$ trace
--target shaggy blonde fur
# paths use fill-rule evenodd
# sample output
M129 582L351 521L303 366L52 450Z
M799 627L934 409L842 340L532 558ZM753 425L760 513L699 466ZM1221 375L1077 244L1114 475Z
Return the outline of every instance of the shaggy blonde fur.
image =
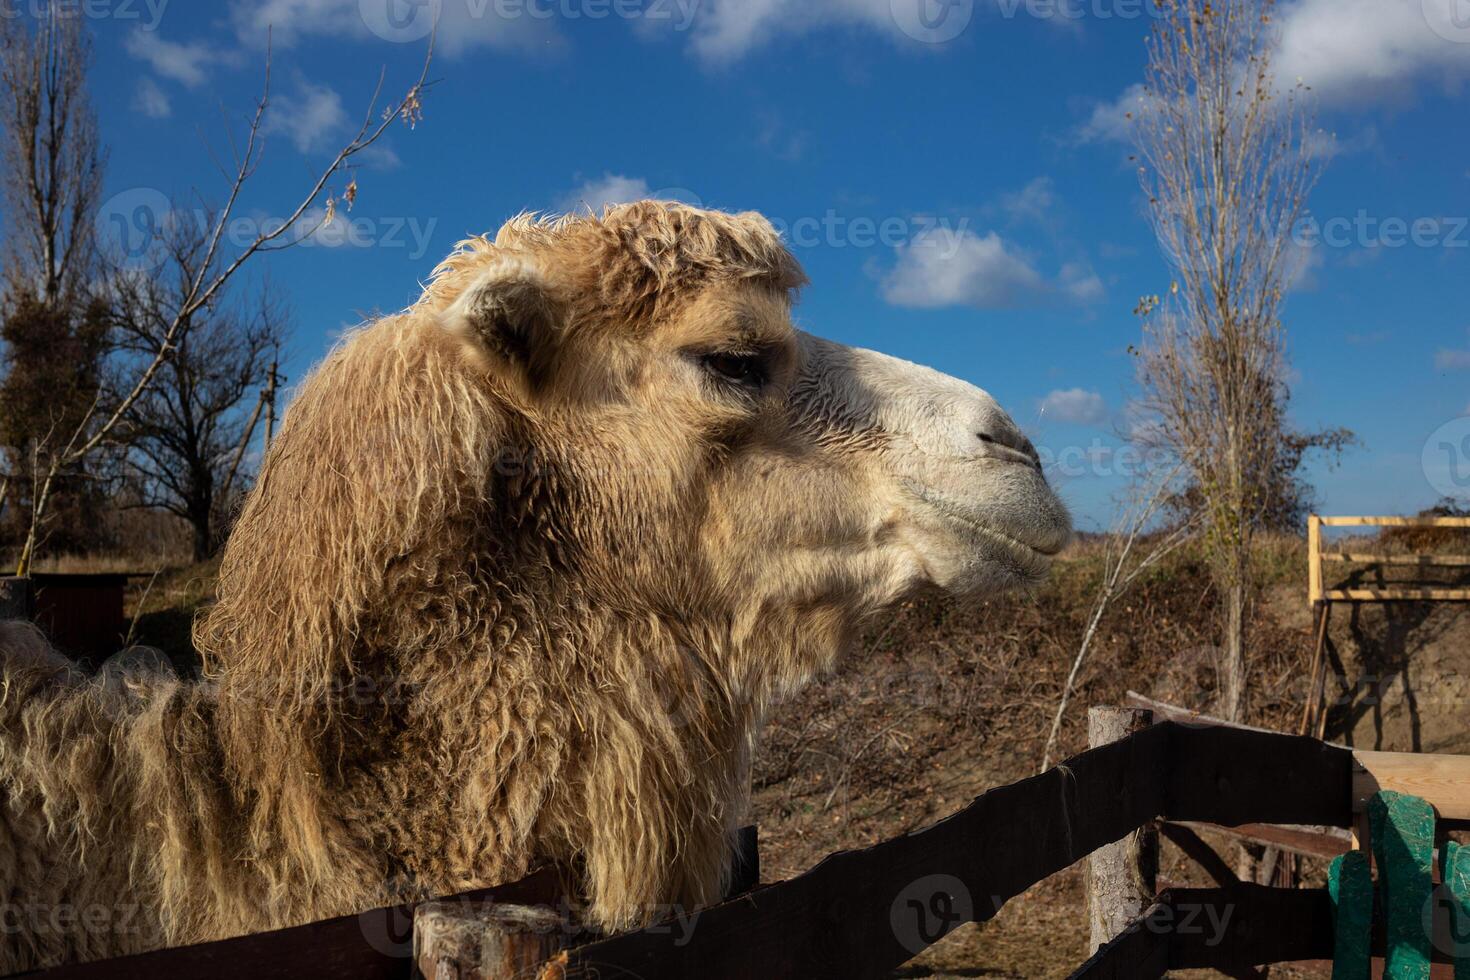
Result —
M707 903L721 893L730 832L743 816L751 739L769 705L829 667L862 616L896 597L898 587L840 569L827 548L789 559L792 547L865 536L844 502L871 492L868 454L882 434L837 428L800 399L789 301L803 274L764 218L645 203L555 220L522 217L446 259L414 307L358 329L313 372L293 402L224 552L217 601L195 628L205 680L187 683L135 669L84 679L21 626L0 632L0 867L13 928L0 935L0 967L6 971L258 931L516 878L539 862L558 862L580 873L592 921L610 930L645 922L669 903ZM761 350L777 395L752 395L695 378L684 351ZM477 306L482 280L514 314L501 319Z

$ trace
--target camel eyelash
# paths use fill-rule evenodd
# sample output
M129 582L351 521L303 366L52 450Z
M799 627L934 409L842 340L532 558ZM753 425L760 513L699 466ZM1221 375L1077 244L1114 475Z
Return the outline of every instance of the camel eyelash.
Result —
M723 383L749 389L759 389L769 380L765 353L755 351L716 351L701 354L697 359L706 372Z

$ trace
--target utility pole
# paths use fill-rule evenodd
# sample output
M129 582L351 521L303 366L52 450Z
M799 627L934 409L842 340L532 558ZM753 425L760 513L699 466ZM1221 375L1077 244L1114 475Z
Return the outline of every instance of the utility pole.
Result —
M266 407L266 424L263 450L267 449L273 437L276 417L276 397L279 385L287 379L278 374L278 359L273 359L269 372L264 396Z

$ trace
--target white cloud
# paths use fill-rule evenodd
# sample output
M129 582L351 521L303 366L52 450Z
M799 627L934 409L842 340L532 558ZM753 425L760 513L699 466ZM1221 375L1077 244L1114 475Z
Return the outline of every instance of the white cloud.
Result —
M983 237L966 230L941 228L918 235L911 243L898 247L898 263L883 281L883 293L888 302L897 306L929 308L963 305L985 308L1012 306L1045 290L1045 281L1027 258L1010 247L994 231Z
M152 78L144 77L139 81L132 103L133 108L149 118L160 119L169 117L172 113L171 103L167 95Z
M1077 130L1076 137L1079 142L1131 142L1133 138L1132 115L1137 113L1145 98L1145 89L1141 83L1134 83L1113 101L1095 105L1087 121Z
M298 82L295 91L277 96L266 118L266 132L284 132L299 151L305 153L322 150L331 145L347 124L347 116L340 95L328 87L314 84L303 79Z
M159 75L172 79L192 88L204 83L207 76L207 66L216 59L215 53L206 45L199 42L181 43L166 41L157 32L138 29L131 32L125 40L125 48L132 57L144 61Z
M757 136L757 142L779 160L790 163L798 162L805 154L810 141L810 132L789 127L777 113L768 113L763 118L762 127Z
M538 12L561 9L555 2L498 3L494 0L426 0L417 4L399 0L233 0L230 16L237 34L246 44L261 48L268 38L275 47L291 47L312 36L373 42L405 43L426 46L432 30L434 34L436 53L453 58L479 47L540 47L558 40L554 19L549 19Z
M1110 414L1105 400L1099 393L1078 388L1063 390L1054 390L1041 400L1040 407L1043 418L1055 419L1060 422L1087 425L1098 425L1106 421Z
M1058 278L1058 286L1065 295L1080 303L1091 303L1102 299L1105 294L1104 284L1091 267L1084 263L1070 262L1063 265Z
M916 236L913 241L897 248L897 263L882 279L882 294L891 305L915 308L934 308L965 306L980 308L1007 308L1041 302L1057 297L1076 302L1093 302L1105 292L1100 279L1083 263L1064 264L1056 280L1049 280L1037 269L1031 257L993 232L982 236L968 230L940 227Z
M1453 87L1470 78L1470 26L1463 9L1466 0L1296 0L1278 10L1279 45L1271 66L1279 86L1286 88L1302 82L1321 103L1332 106L1357 106L1412 94L1416 82L1427 80ZM1144 96L1143 86L1135 83L1113 101L1098 104L1075 134L1080 142L1131 141L1132 135L1127 113L1136 112ZM1378 141L1376 132L1367 131L1345 142L1329 134L1310 134L1307 148L1325 156L1371 148Z
M1435 359L1435 368L1442 371L1463 370L1470 370L1470 350L1460 350L1442 349L1436 352Z
M1281 258L1285 283L1288 289L1296 291L1311 291L1318 286L1317 272L1325 266L1325 250L1317 245L1301 243L1294 238L1286 243Z
M941 44L972 30L978 7L991 5L988 0L868 0L671 0L681 13L668 19L676 24L682 16L692 23L692 46L697 55L708 62L733 63L757 48L781 36L799 36L819 29L858 28L878 32L902 44L925 47Z
M597 212L607 205L625 203L647 199L652 195L646 180L608 172L598 179L585 182L576 189L563 197L558 204L560 210L568 212L589 208Z
M705 0L694 23L692 45L700 57L713 62L734 62L757 47L782 34L802 34L819 27L837 25L859 25L896 31L889 0Z
M1304 139L1304 147L1310 156L1323 160L1329 160L1339 156L1363 152L1379 147L1378 130L1373 126L1368 126L1352 136L1345 138L1340 137L1335 133L1318 129L1307 134Z
M1040 176L1033 179L1019 191L1002 195L1000 199L1000 207L1014 221L1025 221L1046 222L1056 203L1056 196L1052 179L1047 176Z
M1462 0L1299 0L1278 13L1282 44L1273 64L1278 79L1289 85L1299 78L1324 101L1336 103L1368 102L1407 92L1412 80L1427 77L1450 82L1470 76L1470 23L1465 20Z

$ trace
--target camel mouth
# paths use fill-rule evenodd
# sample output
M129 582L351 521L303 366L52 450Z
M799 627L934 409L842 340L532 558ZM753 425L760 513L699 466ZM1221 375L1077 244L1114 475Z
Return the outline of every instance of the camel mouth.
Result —
M1049 564L1070 542L1072 534L1069 522L1051 521L1040 527L1029 526L1002 530L994 519L989 519L936 493L921 490L917 495L921 501L946 520L962 526L986 541L1000 546L1005 550L1030 558L1044 560Z
M941 552L949 552L951 563L928 563L931 579L948 591L963 594L995 588L1035 588L1047 581L1056 558L1071 539L1070 522L1054 497L1029 498L999 509L964 505L930 489L911 488L950 542Z
M1065 545L1066 541L1049 540L1043 543L1034 543L1018 538L982 521L965 515L951 514L950 516L964 524L985 545L986 557L1019 584L1032 585L1040 584L1048 577L1055 558Z

